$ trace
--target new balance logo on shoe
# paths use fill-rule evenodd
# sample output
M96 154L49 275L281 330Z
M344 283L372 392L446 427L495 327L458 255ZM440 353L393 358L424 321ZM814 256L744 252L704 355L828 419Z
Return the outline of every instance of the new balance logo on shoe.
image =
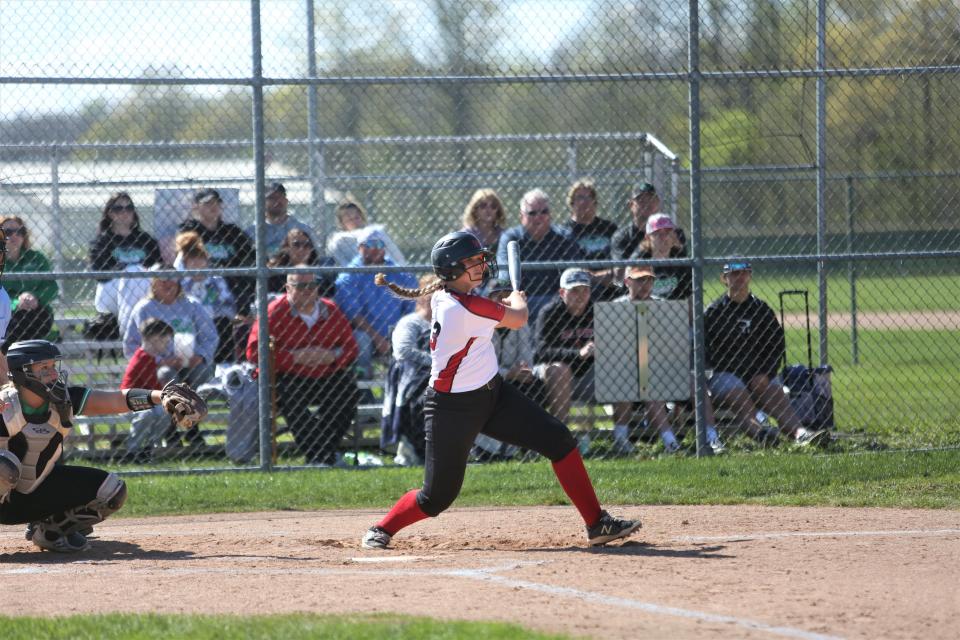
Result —
M595 525L587 528L588 541L591 546L596 546L605 544L614 540L627 537L642 526L640 520L628 520L616 518L612 516L605 511L602 511L600 519Z

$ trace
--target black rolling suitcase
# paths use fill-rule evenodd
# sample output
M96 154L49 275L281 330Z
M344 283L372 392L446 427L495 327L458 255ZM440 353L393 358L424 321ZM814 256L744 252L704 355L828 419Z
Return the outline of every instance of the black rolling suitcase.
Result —
M784 389L794 410L806 428L811 430L834 429L834 410L831 380L832 367L828 365L813 367L812 342L810 322L809 296L807 290L784 290L779 293L781 324L785 329L784 299L790 296L803 296L806 318L807 364L788 364L786 349L784 355L782 377Z

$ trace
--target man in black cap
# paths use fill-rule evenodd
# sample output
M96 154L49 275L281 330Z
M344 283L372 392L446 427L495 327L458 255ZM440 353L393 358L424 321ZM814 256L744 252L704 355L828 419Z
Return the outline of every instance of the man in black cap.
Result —
M288 212L288 202L286 190L282 183L275 181L267 185L265 199L266 236L265 240L268 256L273 256L278 250L291 229L298 229L304 232L316 247L316 241L313 231L309 225L300 221ZM251 225L245 230L251 241L255 244L255 225Z
M634 257L641 242L645 236L645 229L647 220L651 215L660 212L661 202L654 186L646 181L633 186L628 203L632 219L632 224L621 226L611 239L611 251L612 259L621 260L629 259ZM685 234L677 227L676 231L681 244L685 247Z
M254 248L246 234L236 225L224 221L222 207L223 201L218 191L212 188L204 188L194 193L192 215L178 227L178 232L193 231L199 234L209 255L210 268L228 268L254 266L255 262ZM248 277L227 277L226 280L235 300L239 319L245 320L255 296L255 279Z
M785 394L777 376L777 370L783 358L785 347L784 331L771 307L751 293L752 267L746 260L729 260L723 267L721 279L728 291L709 305L704 314L707 359L714 372L708 384L715 403L733 410L741 427L761 442L773 444L778 434L776 430L761 429L755 418L758 407L775 418L780 428L800 445L826 444L827 431L810 431L804 428Z

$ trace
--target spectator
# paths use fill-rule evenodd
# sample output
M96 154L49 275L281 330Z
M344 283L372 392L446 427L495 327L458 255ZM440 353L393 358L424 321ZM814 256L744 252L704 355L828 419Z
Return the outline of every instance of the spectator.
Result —
M387 356L391 351L390 337L394 327L401 317L413 310L413 302L393 296L386 288L376 286L374 282L374 271L341 273L336 282L336 303L351 322L360 351L358 366L361 376L371 376L374 353L380 356ZM380 229L367 227L359 237L358 253L349 265L353 267L366 266L392 266L396 264L386 255L386 241ZM416 287L416 279L408 273L391 273L388 278L403 287Z
M310 235L298 228L292 228L287 233L276 253L267 261L267 266L274 267L291 267L298 264L302 264L310 266L332 266L336 263L332 258L319 256L315 248L315 244ZM333 298L336 291L335 276L325 273L318 275L321 285L319 293L320 297ZM286 274L270 275L269 284L270 293L284 294L286 285Z
M196 387L210 379L214 372L214 357L217 345L217 333L212 319L201 303L186 296L177 278L155 277L150 281L150 293L133 307L127 320L123 335L125 357L132 358L136 351L144 343L140 328L146 320L153 318L164 321L175 329L175 339L158 358L160 366L169 366L176 371L176 379ZM199 429L195 426L184 433L184 438L191 443L201 443ZM163 268L163 265L155 265L154 269Z
M716 402L732 409L741 427L761 442L776 440L777 432L760 428L755 419L757 405L776 419L779 426L800 445L825 444L827 431L806 431L776 379L777 369L785 350L784 332L771 307L751 293L752 269L750 263L742 260L732 260L724 264L721 279L727 290L724 295L709 305L704 314L707 359L714 372L708 384Z
M159 245L151 235L141 229L138 213L130 195L123 191L112 194L106 202L98 226L98 234L90 244L90 269L94 271L110 271L139 270L161 261ZM93 340L120 340L120 327L117 303L117 291L121 280L103 280L98 282L95 297L95 306L99 316L87 324L84 333L86 338Z
M612 259L625 260L635 257L638 248L645 235L646 220L652 215L660 211L661 202L654 186L646 182L641 182L633 188L628 202L631 215L632 223L619 228L611 242ZM686 240L682 229L677 228L676 232L679 240L685 251Z
M54 316L51 305L58 295L59 290L56 280L24 280L10 279L11 275L20 272L52 272L51 264L46 256L31 247L30 231L20 216L5 216L0 219L0 227L6 238L5 278L4 285L10 297L12 313L5 340L6 345L23 340L47 338L52 333Z
M617 224L597 216L597 193L594 181L588 178L582 178L571 186L567 194L567 203L570 210L570 217L563 226L570 238L577 243L587 260L609 260L611 256L611 240L617 229ZM598 300L610 300L620 294L620 287L613 283L613 269L593 271L595 294Z
M510 241L516 240L523 261L529 262L536 261L548 262L581 260L585 257L579 246L552 227L550 205L548 195L538 188L524 194L520 203L520 225L506 230L501 237L497 255L497 261L502 270L500 278L506 280L507 246ZM523 284L527 297L530 320L534 321L545 304L556 297L556 283L560 270L559 266L556 270L525 271Z
M269 333L275 340L276 386L280 410L307 464L333 465L338 462L336 455L340 441L355 417L358 398L356 377L352 366L359 352L348 320L332 300L319 297L318 290L321 284L311 272L287 274L287 293L270 302L267 312ZM256 364L258 355L258 328L255 320L247 345L247 359ZM318 408L311 414L309 408L312 404Z
M670 217L664 214L654 214L648 218L645 227L645 235L637 249L636 257L640 259L666 259L686 256L685 248L681 242L676 226ZM652 295L665 300L689 299L692 293L692 276L690 267L670 266L658 266L653 269L656 276Z
M549 385L554 385L558 393L554 416L564 423L569 415L571 400L592 401L594 394L594 369L593 304L591 298L591 274L584 269L570 268L561 274L559 297L544 307L536 322L536 373Z
M388 450L396 446L395 463L405 466L421 464L425 449L423 425L423 393L430 377L431 359L430 349L431 319L431 296L416 297L414 312L400 318L392 333L392 359L385 386L381 438L381 449ZM432 275L423 275L417 283L422 288L432 284L435 279Z
M195 192L193 200L192 218L185 221L178 227L178 232L195 231L200 235L209 256L209 263L212 268L232 268L253 266L255 262L254 248L246 234L238 226L223 221L222 199L218 191L210 187ZM255 280L250 277L242 277L229 276L226 280L233 295L238 314L237 319L241 322L250 322L249 314L255 299Z
M313 242L313 232L309 225L300 221L288 212L288 202L284 185L279 182L272 182L266 187L265 204L265 242L268 255L275 255L290 232L295 229L302 231ZM246 230L252 246L255 245L256 230L255 225L250 225Z
M151 390L160 389L168 382L175 379L180 362L175 356L163 356L172 350L175 331L171 325L156 318L148 318L139 327L142 343L134 352L127 365L120 387L122 389L142 388ZM162 406L155 406L148 410L137 413L131 420L131 430L127 442L127 462L146 462L150 460L150 451L163 435L174 437L176 429L169 414L164 411Z
M476 190L473 194L465 208L462 220L464 226L461 230L471 233L476 236L482 245L495 254L497 250L500 237L506 226L506 216L503 204L495 190L487 188Z
M218 335L217 349L214 355L214 363L234 362L239 359L236 351L234 334L237 314L232 293L223 277L214 275L204 276L185 276L180 282L185 294L200 302L213 321ZM177 259L183 269L192 270L209 269L209 255L199 234L193 231L179 233L176 237Z
M656 279L654 269L648 266L632 266L627 268L624 282L628 293L618 299L634 302L655 301L663 299L653 293ZM669 421L665 401L648 401L644 403L644 415L647 425L655 429L663 443L665 452L671 454L679 451L680 445ZM614 403L614 414L615 452L622 454L632 453L633 447L628 438L629 426L638 408L639 403ZM712 403L708 394L706 398L705 411L707 442L714 454L722 453L725 449L716 429ZM624 436L616 438L618 432Z
M395 265L407 264L403 254L381 224L367 224L367 214L360 202L349 195L339 203L336 209L337 222L341 230L331 235L327 243L327 254L333 258L338 265L345 266L349 264L356 258L360 236L369 230L378 230L385 245L386 253Z

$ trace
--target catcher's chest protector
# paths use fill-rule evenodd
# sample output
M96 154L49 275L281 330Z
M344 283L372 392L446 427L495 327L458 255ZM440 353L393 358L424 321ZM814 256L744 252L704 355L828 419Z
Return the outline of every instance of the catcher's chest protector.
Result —
M18 392L15 387L8 386L0 390L1 414L4 422L0 427L0 448L8 449L20 459L22 467L21 476L16 488L19 493L29 494L44 480L62 454L62 442L70 430L62 426L59 412L51 410L45 423L39 424L27 422L24 416Z

